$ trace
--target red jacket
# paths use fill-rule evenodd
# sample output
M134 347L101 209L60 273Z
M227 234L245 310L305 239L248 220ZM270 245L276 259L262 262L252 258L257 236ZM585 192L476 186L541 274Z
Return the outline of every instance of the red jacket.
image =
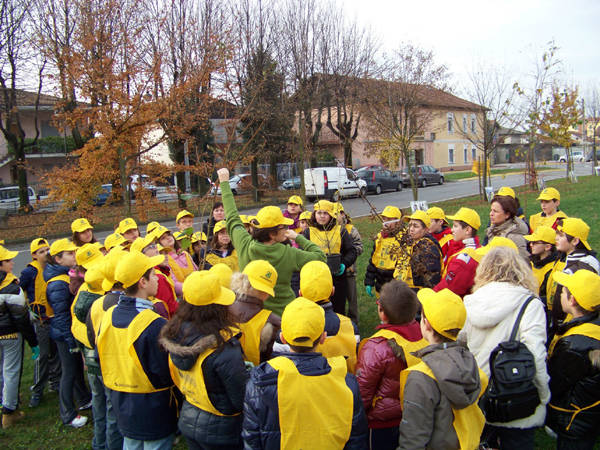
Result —
M385 428L398 426L402 416L402 410L399 395L399 380L400 372L407 367L406 362L397 358L394 354L386 339L381 337L369 338L362 347L359 353L356 374L364 407L367 414L368 423L370 428ZM422 339L419 322L414 321L408 324L400 326L388 324L379 325L377 329L385 328L394 331L406 339L413 342Z
M170 277L170 267L157 266L155 267L158 280L158 289L155 297L160 300L164 301L168 309L169 318L173 316L177 310L179 304L175 295L173 286L168 277Z
M443 258L446 258L447 253L448 254L451 242L453 242L452 235L452 231L449 227L444 225L443 229L437 233L432 233L433 237L437 240L441 247L442 253Z
M469 294L474 283L475 273L478 265L478 261L467 253L465 252L461 252L450 260L445 276L433 289L433 290L437 292L445 288L449 289L456 294L462 297L467 294Z

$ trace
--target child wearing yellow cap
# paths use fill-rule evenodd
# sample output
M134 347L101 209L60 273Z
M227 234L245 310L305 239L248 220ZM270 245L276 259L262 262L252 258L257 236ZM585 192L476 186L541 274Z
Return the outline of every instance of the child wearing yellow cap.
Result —
M139 228L137 224L133 218L128 217L120 221L118 226L115 231L124 237L127 242L131 243L141 235Z
M537 198L540 202L541 212L535 214L530 216L529 224L532 231L534 233L538 226L543 225L548 226L556 230L558 226L567 215L559 209L560 203L560 193L556 188L548 187L541 191L541 192Z
M90 223L86 218L79 218L74 220L71 224L72 236L72 241L79 247L87 243L93 243L97 242L97 241L93 233L93 227Z
M556 231L547 225L541 225L537 227L536 231L529 235L523 236L530 244L530 260L534 275L538 281L539 285L539 289L538 294L543 302L547 302L547 287L552 269L559 256L556 247Z
M300 216L303 211L303 201L301 197L297 195L293 195L288 199L287 206L286 210L283 211L283 216L290 219L294 221L289 227L298 233L302 231L299 224Z
M245 386L248 377L238 339L239 333L230 319L228 308L235 300L235 294L229 289L222 286L217 275L208 271L194 272L183 283L183 302L174 317L161 331L160 345L168 352L168 364L173 381L185 397L179 418L179 429L187 441L189 448L223 448L234 449L243 448L240 434Z
M210 269L211 266L215 264L222 263L228 265L236 273L239 269L237 254L227 230L225 221L220 221L215 224L213 231L213 236L208 246L205 258L204 269Z
M207 246L207 237L205 233L201 231L194 233L191 238L191 248L192 258L197 267L204 267L204 256Z
M309 227L309 223L312 215L310 211L305 211L300 214L299 219L299 227L301 230L300 234L301 233Z
M288 304L283 312L281 328L281 341L289 345L290 351L259 365L252 372L246 388L242 435L246 448L258 449L297 448L333 449L338 448L367 448L367 423L356 379L352 374L347 373L346 364L343 357L326 358L316 351L317 345L325 340L325 314L323 308L310 300L300 297Z
M572 319L560 325L549 349L548 369L550 380L551 401L549 405L546 423L557 435L557 448L568 448L593 449L599 437L598 420L600 413L600 377L600 320L598 314L600 310L600 275L582 268L573 274L555 273L555 280L559 286L562 308Z
M452 240L452 231L447 222L444 210L439 207L432 207L427 210L427 213L431 220L429 231L438 242L441 248L443 259L447 256L449 249L449 245Z
M151 233L155 236L157 243L163 247L163 251L167 254L167 259L171 272L171 277L174 283L176 295L181 296L182 292L182 284L187 276L198 269L191 256L188 252L182 249L170 230L163 226L159 226Z

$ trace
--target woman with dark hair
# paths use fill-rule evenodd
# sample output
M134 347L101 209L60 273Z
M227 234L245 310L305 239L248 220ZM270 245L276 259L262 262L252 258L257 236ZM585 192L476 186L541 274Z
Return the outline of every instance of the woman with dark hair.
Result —
M230 267L233 272L237 272L239 269L237 254L226 228L226 224L224 220L215 223L213 238L210 241L209 249L207 250L205 260L204 269L210 269L214 264L223 263Z
M217 275L206 271L191 274L183 284L183 300L174 317L162 328L159 343L169 354L169 366L173 381L185 397L179 418L178 426L190 449L242 449L241 437L242 415L246 381L248 377L238 336L227 307L235 301L235 293L222 286Z
M215 202L212 207L211 214L208 220L202 225L202 230L206 235L209 242L214 234L214 228L216 224L220 221L225 219L225 211L224 206L222 202Z
M526 223L517 217L517 204L514 198L507 196L496 195L492 200L490 210L490 220L491 224L486 230L486 236L488 241L497 236L505 237L513 241L517 245L520 255L527 260L529 260L529 254L524 236L529 234L529 229Z

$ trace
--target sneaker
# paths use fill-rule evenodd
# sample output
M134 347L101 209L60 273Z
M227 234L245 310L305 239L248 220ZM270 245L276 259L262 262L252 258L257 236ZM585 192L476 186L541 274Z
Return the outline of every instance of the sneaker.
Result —
M80 428L84 426L87 422L87 417L85 416L77 415L70 423L66 424L74 428Z
M79 411L90 410L88 409L92 408L92 400L89 401L89 402L79 407Z
M41 402L42 398L40 395L32 395L30 399L29 406L31 408L35 408L39 406Z

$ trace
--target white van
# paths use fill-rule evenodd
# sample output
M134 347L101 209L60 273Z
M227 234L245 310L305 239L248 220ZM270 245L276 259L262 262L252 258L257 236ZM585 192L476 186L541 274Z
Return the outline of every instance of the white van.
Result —
M304 173L305 189L305 194L308 201L314 201L318 198L323 198L338 201L342 198L353 196L358 196L362 191L363 195L367 193L367 183L363 180L359 178L353 170L341 167L321 167L315 168L305 169Z
M6 187L0 187L0 209L10 210L15 211L19 208L20 203L19 200L19 186L8 186ZM35 191L32 187L28 187L29 203L33 206L36 204L37 198Z

